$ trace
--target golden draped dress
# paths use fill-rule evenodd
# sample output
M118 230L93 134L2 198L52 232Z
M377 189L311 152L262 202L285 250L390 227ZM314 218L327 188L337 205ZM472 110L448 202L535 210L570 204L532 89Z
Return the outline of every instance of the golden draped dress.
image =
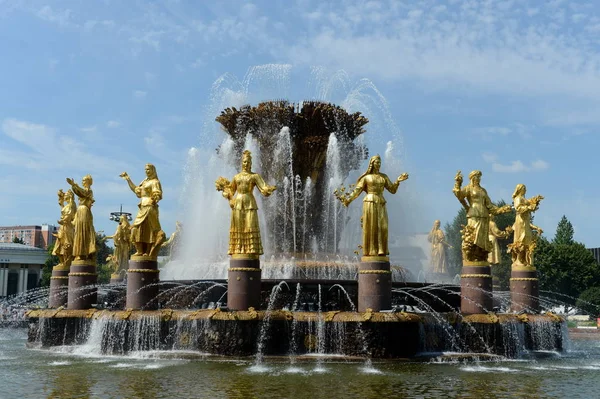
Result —
M489 238L489 227L490 213L495 207L492 203L488 195L486 190L482 187L473 186L470 184L463 188L456 194L459 199L466 199L470 205L467 214L467 225L474 229L475 237L473 244L489 253L492 249L492 245Z
M488 262L491 264L499 264L501 261L501 250L498 242L498 238L503 239L507 238L508 235L509 234L499 229L494 221L490 220L489 225L489 239L491 243L492 250L488 253Z
M114 272L117 272L121 270L126 270L128 267L129 253L131 246L130 235L131 237L131 230L129 226L125 225L119 224L113 236L114 248L115 268Z
M257 187L261 194L267 196L270 194L269 187L264 181L261 176L255 173L241 172L232 179L230 186L231 194L237 193L230 202L232 210L231 218L229 247L228 254L263 254L263 250L259 226L258 211L258 207L253 192L254 187Z
M513 226L514 232L514 244L520 244L527 248L534 242L534 238L531 226L531 204L523 195L515 197L513 201L516 212L515 222Z
M159 215L158 200L162 199L162 188L160 182L157 178L146 178L135 189L136 196L141 199L138 205L139 210L131 228L131 241L135 243L145 243L152 244L156 242L158 233L162 230L159 220Z
M56 241L53 249L52 254L56 256L61 255L65 256L68 255L73 246L74 238L74 228L73 223L77 210L76 206L71 202L69 201L62 207L61 212L60 227L58 232Z
M388 218L386 206L386 201L383 194L385 188L392 194L396 193L399 186L399 182L392 183L388 176L382 173L373 173L366 175L359 179L354 190L349 198L350 201L357 197L360 193L364 191L366 195L363 201L363 210L361 220L363 232L362 236L363 256L385 256L389 255L388 242Z
M431 263L433 267L433 273L447 273L447 261L446 252L445 237L443 232L441 229L437 229L429 233L428 240L431 244Z
M91 209L94 202L93 191L89 188L82 188L73 184L72 191L78 196L79 202L75 216L74 221L73 257L88 257L96 252L96 237Z

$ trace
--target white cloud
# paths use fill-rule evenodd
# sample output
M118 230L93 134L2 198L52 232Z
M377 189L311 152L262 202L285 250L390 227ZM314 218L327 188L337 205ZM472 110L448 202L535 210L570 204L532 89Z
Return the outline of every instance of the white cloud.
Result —
M197 58L190 66L193 68L198 68L203 66L207 64L200 58Z
M26 146L30 151L22 151L0 150L0 163L14 165L20 165L29 169L40 170L51 170L55 169L78 170L86 169L91 170L108 170L117 167L121 168L125 166L124 162L97 155L93 153L81 142L70 136L58 134L57 130L49 126L10 118L2 120L2 132L8 137Z
M173 164L178 164L181 160L181 155L171 149L162 134L163 128L152 128L148 136L144 137L144 141L146 149L151 155L161 160L166 163Z
M482 156L483 159L486 163L491 164L493 171L501 173L513 173L535 171L541 171L545 170L549 168L549 163L543 160L539 159L533 161L527 164L520 160L515 160L508 163L500 163L497 155L492 153L483 153Z
M45 6L38 10L36 14L41 19L49 22L56 23L60 26L67 26L71 24L71 10L69 9L58 11L53 10L49 5L45 5Z
M121 122L114 120L109 120L108 122L107 120L106 126L109 128L117 128L121 126Z
M80 128L80 131L84 133L95 133L97 130L97 126L95 125L93 126L92 126Z
M481 155L483 159L486 163L491 163L496 161L498 156L492 153L485 153Z
M527 168L523 163L522 161L513 161L509 164L501 164L496 162L492 163L492 170L496 172L507 173L511 173L522 172L527 170Z
M133 97L137 99L142 99L146 98L148 92L140 90L135 90L133 93Z

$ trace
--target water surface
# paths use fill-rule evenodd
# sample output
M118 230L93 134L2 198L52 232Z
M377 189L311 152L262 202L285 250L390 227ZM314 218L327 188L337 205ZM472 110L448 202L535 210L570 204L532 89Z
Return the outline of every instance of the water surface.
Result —
M260 365L255 365L253 359L236 359L204 356L188 352L153 352L139 353L128 356L105 356L85 347L73 347L42 350L26 348L26 331L22 329L0 329L0 399L29 398L292 398L446 398L600 398L600 341L572 341L568 351L562 354L550 353L539 354L536 359L477 362L375 362L369 366L364 362L346 361L341 358L299 360L292 365L287 358L267 359Z

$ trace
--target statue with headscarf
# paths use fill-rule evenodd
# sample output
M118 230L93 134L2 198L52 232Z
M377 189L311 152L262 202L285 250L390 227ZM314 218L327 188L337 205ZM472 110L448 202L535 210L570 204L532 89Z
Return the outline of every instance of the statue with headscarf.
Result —
M467 212L467 224L462 231L462 247L463 259L468 262L487 262L489 252L493 251L492 244L489 238L489 227L490 215L502 214L511 211L510 205L500 207L496 207L492 202L485 189L480 185L482 172L478 170L474 170L469 175L470 184L461 188L463 180L462 174L459 170L455 177L455 184L453 190L454 194Z
M388 241L388 218L386 206L386 201L383 196L384 190L388 190L392 194L396 193L401 182L408 179L408 173L401 174L393 183L386 174L380 172L381 162L380 155L376 155L370 158L369 164L367 170L359 177L353 190L348 194L344 196L334 193L344 206L347 206L364 191L366 194L363 201L363 208L361 220L362 228L363 232L362 237L362 248L364 257L387 257L389 254Z
M252 172L252 156L250 150L245 150L242 155L241 172L235 175L231 181L223 177L219 177L215 183L217 191L221 191L224 198L228 200L232 210L231 218L228 255L238 255L258 259L259 255L263 254L263 250L260 232L258 214L258 207L253 192L255 186L263 196L268 197L276 190L275 186L268 185L259 174Z
M162 187L154 165L146 163L145 168L146 178L137 186L133 183L127 172L123 172L120 176L127 181L130 188L140 200L138 213L131 227L131 241L134 245L136 250L134 256L148 256L152 258L156 258L160 249L161 245L166 239L166 235L161 228L159 217L159 208L158 203L162 198Z

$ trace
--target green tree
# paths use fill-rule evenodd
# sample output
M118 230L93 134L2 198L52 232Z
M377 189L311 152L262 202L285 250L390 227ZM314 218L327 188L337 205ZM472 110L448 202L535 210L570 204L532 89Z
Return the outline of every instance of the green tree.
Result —
M23 239L16 236L15 236L12 241L12 243L22 244L26 244L25 243Z
M581 309L585 312L594 317L598 317L600 314L600 287L591 287L582 292L577 301L576 306Z
M565 302L566 296L577 298L588 288L600 285L600 268L591 252L585 248L584 244L574 241L573 236L573 227L564 215L557 227L555 238L551 242L542 236L538 241L534 256L534 264L538 270L541 290L554 292L556 299Z
M96 261L98 278L97 282L100 284L104 284L109 283L112 270L110 265L107 261L108 256L113 254L114 250L105 243L107 239L105 234L101 233L96 233Z
M460 273L462 266L461 237L461 232L462 226L466 225L467 221L466 212L465 208L461 207L451 223L447 223L444 227L446 241L452 246L447 250L448 258L448 267L450 275L453 276Z
M96 233L96 264L101 265L105 264L108 256L113 254L113 248L109 247L106 243L107 238L105 234L101 233Z
M59 261L58 257L52 254L54 248L54 244L51 244L47 250L47 258L43 267L42 266L41 280L40 285L43 287L48 287L50 284L50 279L52 272L52 268L57 265L58 265Z
M558 224L555 236L553 240L553 244L558 244L558 245L562 244L569 245L574 243L574 229L570 221L569 221L564 214Z

